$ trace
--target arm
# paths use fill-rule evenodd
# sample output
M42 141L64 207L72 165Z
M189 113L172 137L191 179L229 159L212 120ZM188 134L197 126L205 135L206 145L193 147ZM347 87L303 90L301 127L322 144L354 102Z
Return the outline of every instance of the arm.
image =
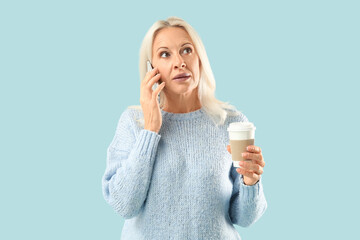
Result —
M229 213L230 218L233 223L243 227L249 226L258 220L262 216L265 211L267 207L267 203L264 195L262 186L261 179L255 184L251 186L245 185L243 181L243 176L236 172L236 168L231 166L231 176L233 180L233 189L232 196L230 200L230 204Z
M102 187L104 198L114 209L118 213L125 218L132 218L138 214L146 198L152 173L156 152L160 137L157 133L143 129L139 132L138 136L135 136L134 123L127 109L121 116L117 127L115 135L110 145L107 150L107 160L106 169L102 179Z
M233 223L243 227L249 226L258 220L262 216L265 211L267 207L267 203L263 191L263 187L261 181L261 179L253 185L249 186L244 184L244 176L237 172L236 168L232 166L231 169L231 177L233 181L233 188L232 195L230 200L229 215ZM248 122L247 117L242 113L238 121L243 122Z

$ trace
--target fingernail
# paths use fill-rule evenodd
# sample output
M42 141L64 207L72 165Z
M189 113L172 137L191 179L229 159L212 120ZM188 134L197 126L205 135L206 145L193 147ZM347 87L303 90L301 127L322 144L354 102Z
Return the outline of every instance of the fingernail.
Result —
M251 149L251 147L249 146L247 146L247 150L250 151Z
M246 153L242 153L242 157L245 157L246 155Z

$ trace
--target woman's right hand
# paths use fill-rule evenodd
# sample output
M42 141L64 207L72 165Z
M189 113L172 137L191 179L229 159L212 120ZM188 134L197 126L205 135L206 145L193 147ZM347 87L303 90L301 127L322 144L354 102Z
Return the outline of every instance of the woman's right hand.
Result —
M155 68L151 71L146 73L145 77L141 84L140 101L141 106L143 111L144 119L144 129L155 132L159 133L162 123L162 117L160 108L158 100L158 95L165 86L165 82L162 82L155 90L151 90L153 85L160 80L161 76L157 68Z

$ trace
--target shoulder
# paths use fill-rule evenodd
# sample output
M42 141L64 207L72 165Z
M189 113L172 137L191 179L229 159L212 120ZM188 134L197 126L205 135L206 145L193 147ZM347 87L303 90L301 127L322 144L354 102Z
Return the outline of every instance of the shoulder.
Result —
M131 105L133 106L128 106L121 114L119 122L125 122L132 126L142 127L144 119L143 118L143 112L141 106L135 105Z
M243 112L238 110L239 109L233 108L235 109L230 109L226 108L228 109L223 109L226 111L227 115L226 121L228 124L232 122L248 122L248 120L246 116Z
M132 106L128 106L123 113L124 114L128 115L129 117L133 119L137 119L143 117L143 112L141 106L137 105L130 105Z

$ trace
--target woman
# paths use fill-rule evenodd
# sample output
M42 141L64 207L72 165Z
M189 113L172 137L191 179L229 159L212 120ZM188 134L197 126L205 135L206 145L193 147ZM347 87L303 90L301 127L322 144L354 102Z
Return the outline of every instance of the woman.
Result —
M126 219L122 232L122 239L241 239L233 225L248 226L261 217L267 206L263 191L260 177L263 172L264 162L260 147L250 145L244 157L250 160L237 169L232 166L231 152L227 129L230 122L247 121L246 117L232 106L215 98L215 82L203 44L194 29L181 18L172 17L164 21L157 21L149 30L144 38L140 52L140 74L141 80L140 107L130 107L123 112L118 123L115 135L108 149L106 170L102 180L104 197L117 213ZM154 69L146 73L146 61L150 60ZM159 84L153 91L152 87L155 83Z

